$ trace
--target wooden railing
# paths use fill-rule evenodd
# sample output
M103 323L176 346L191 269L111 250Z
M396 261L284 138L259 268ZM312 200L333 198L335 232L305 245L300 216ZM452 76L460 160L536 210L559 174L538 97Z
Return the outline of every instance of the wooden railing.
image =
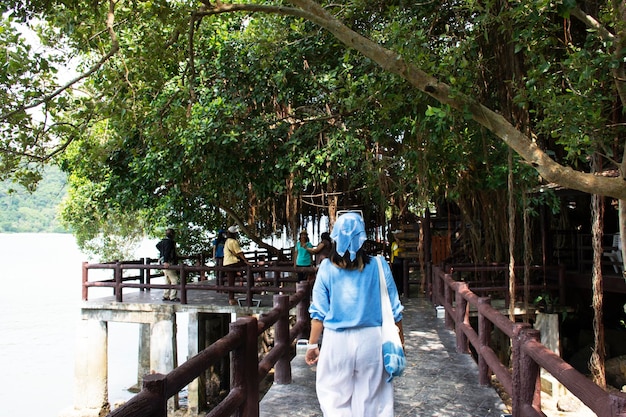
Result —
M151 279L163 277L162 266L156 263L157 259L145 258L140 261L128 261L98 264L82 263L82 299L86 302L89 298L89 289L95 287L112 288L117 302L123 302L124 289L137 289L141 291L155 289L178 289L181 304L187 304L188 291L229 291L245 294L246 306L252 306L254 293L292 293L296 290L294 286L286 286L282 284L297 282L296 273L300 271L315 275L316 267L295 267L289 263L267 262L263 261L242 267L224 267L204 265L201 260L199 265L190 265L183 263L176 265L170 265L170 269L178 271L180 279L178 285L152 283ZM240 285L230 286L221 279L217 279L211 284L204 282L209 275L222 276L229 272L242 273L242 278L238 279ZM104 270L112 271L113 278L90 280L89 271ZM188 282L191 276L197 277L196 282Z
M510 282L510 271L508 265L502 264L479 265L475 264L447 264L443 267L445 272L450 273L455 281L461 281L466 283L476 295L498 294L500 299L504 299L507 309L510 302L509 286ZM529 269L530 277L527 287L531 297L527 302L532 305L534 296L543 293L554 293L553 299L558 299L559 305L566 305L566 293L565 282L566 270L564 265L553 265L547 266L531 265ZM523 274L525 266L515 266L514 271L517 276L516 285L516 294L524 296Z
M259 417L259 383L274 367L274 383L281 384L291 383L291 359L293 355L293 341L307 332L310 325L308 312L310 288L308 282L297 283L295 295L274 295L274 308L267 313L260 316L258 320L254 317L244 317L231 324L229 333L166 375L160 374L145 375L143 382L143 390L121 407L110 413L108 417L167 417L167 401L195 379L199 377L212 366L218 364L221 359L232 353L231 360L231 386L229 394L207 414L207 417L225 417L235 414L242 417ZM259 362L258 358L258 337L273 326L274 330L274 346ZM290 330L289 311L296 307L296 322Z
M470 342L478 356L479 380L480 385L489 385L492 372L513 400L513 417L529 417L546 416L541 410L540 368L546 370L595 413L601 417L624 417L626 413L626 393L609 393L595 384L550 350L541 344L539 332L526 323L514 323L491 306L489 297L480 297L470 290L467 283L454 280L451 274L438 267L432 267L431 275L433 290L432 296L434 304L443 306L445 310L445 324L447 328L454 329L456 336L456 350L461 353L469 353ZM496 353L490 346L490 338L494 325L510 338L512 348L511 369L500 362ZM478 312L478 323L476 331L470 324L469 318L470 307Z

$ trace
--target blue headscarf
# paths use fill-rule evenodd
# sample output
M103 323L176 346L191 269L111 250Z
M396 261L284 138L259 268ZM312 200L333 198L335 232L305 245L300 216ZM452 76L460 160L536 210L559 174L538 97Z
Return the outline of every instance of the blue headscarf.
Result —
M362 218L358 213L353 212L349 212L340 216L335 223L330 237L336 242L336 250L339 255L344 256L347 250L350 254L350 260L354 261L356 257L356 253L367 239L365 231L364 222Z

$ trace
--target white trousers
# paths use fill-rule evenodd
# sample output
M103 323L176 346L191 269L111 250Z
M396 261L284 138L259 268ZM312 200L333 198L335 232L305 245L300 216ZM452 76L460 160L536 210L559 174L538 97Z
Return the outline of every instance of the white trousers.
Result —
M384 369L382 357L381 328L377 327L362 328L339 331L324 329L322 345L317 366L316 389L320 406L325 417L394 417L393 392L393 385L385 381L387 375Z

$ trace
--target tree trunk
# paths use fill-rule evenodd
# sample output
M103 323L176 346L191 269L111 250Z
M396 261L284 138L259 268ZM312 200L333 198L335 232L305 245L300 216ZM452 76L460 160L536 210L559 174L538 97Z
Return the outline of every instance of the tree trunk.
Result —
M508 157L508 165L509 169L508 176L508 229L509 237L508 241L509 257L509 297L510 301L509 308L509 317L511 321L515 322L515 307L516 295L515 286L516 282L515 267L515 208L514 189L513 156L512 150L509 150Z
M594 314L593 322L594 336L594 348L590 360L589 366L594 382L603 388L606 388L605 367L605 352L603 314L603 277L601 267L603 248L602 244L603 232L604 199L601 196L593 194L591 199L592 203L592 235L593 257L592 286L592 302ZM594 160L600 159L597 155ZM596 171L595 166L593 171Z

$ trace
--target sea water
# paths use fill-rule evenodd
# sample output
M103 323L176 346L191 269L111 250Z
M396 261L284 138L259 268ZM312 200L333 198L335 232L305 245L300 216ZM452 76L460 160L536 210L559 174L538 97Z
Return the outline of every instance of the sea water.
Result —
M90 260L78 249L72 234L0 234L0 273L2 286L0 290L0 416L13 417L56 417L64 410L72 408L74 399L74 366L78 324L80 319L82 262ZM138 325L126 323L109 323L108 331L109 382L109 401L113 403L128 400L133 394L127 390L137 383ZM179 364L186 356L186 329L185 318L177 314ZM142 245L143 250L153 251L154 242L148 242ZM155 257L155 252L137 255ZM97 289L110 295L111 289ZM90 292L90 297L100 295Z

